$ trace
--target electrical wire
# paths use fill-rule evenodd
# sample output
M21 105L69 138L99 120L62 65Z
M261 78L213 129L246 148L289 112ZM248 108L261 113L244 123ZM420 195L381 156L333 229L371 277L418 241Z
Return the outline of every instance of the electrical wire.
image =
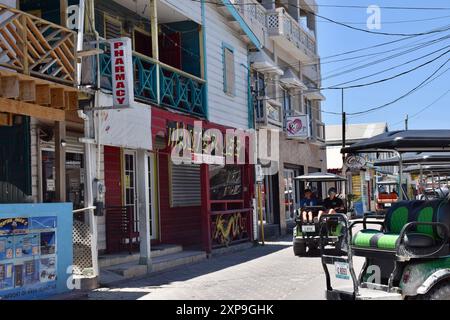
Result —
M420 89L446 65L450 60L446 60L442 65L423 81L417 86L412 89L394 100L379 106L373 107L362 111L351 113L346 113L350 116L360 115L365 114L383 109L405 98Z
M417 116L421 114L435 105L440 101L449 93L450 93L450 89L448 89L445 93L441 95L435 100L431 103L425 107L421 109L417 112L411 116L410 115L409 120L416 118ZM392 124L389 126L395 126L401 123L403 123L403 120L400 121Z

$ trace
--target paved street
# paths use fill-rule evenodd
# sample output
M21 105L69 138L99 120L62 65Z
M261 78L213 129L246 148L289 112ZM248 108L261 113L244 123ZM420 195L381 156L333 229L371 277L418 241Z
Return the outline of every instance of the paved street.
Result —
M324 299L325 282L319 256L301 258L295 257L293 253L291 238L287 237L280 241L267 243L265 247L256 247L239 252L215 257L209 260L193 265L181 267L146 279L133 280L114 288L98 290L90 294L89 299L170 300L174 299L199 300L205 299L230 300L266 300L271 299L278 300L292 299L297 300Z

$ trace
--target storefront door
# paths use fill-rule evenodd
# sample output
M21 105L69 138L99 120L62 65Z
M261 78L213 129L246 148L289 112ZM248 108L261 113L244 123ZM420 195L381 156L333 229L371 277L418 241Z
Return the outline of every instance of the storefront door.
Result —
M151 240L156 240L158 236L158 233L156 219L156 209L154 203L155 196L154 193L156 191L155 186L154 180L155 176L153 174L155 166L154 165L154 156L150 154L147 156L148 174L148 195L149 207L150 229Z
M66 152L66 197L67 201L73 203L74 209L79 209L84 207L84 156L82 153L72 152ZM42 189L42 201L45 203L51 203L56 201L56 187L55 152L51 149L42 149L41 153L42 183L41 187Z
M124 151L123 169L124 177L124 190L123 188L124 196L124 206L132 208L132 212L134 219L134 231L138 232L139 227L138 224L137 203L138 199L136 177L136 151Z
M286 220L289 221L294 219L295 217L295 213L297 201L297 191L295 185L296 185L294 180L295 176L295 171L293 170L287 169L285 170L284 170L285 192L285 206Z

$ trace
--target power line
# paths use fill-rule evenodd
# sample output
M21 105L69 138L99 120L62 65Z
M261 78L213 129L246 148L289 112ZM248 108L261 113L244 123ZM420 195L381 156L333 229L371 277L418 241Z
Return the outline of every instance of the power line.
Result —
M381 83L392 80L399 77L403 76L419 69L439 59L445 55L450 52L450 50L447 50L447 51L437 57L422 64L413 68L403 72L390 77L375 81L368 83L344 87L333 86L325 88L322 90L331 89L348 89L364 87L370 86L372 85ZM350 81L350 82L359 81L357 80L352 80L354 81ZM448 46L443 49L445 49L450 47L450 46Z
M450 89L448 89L445 93L440 96L435 100L431 103L425 107L421 109L413 115L408 118L411 119L415 118L419 115L427 110L433 106L445 97L450 91ZM403 120L400 121L390 125L393 126L395 126L401 123L403 123Z
M356 112L352 113L348 113L348 115L352 116L366 114L375 111L383 109L405 98L413 93L418 90L425 85L425 83L429 80L441 70L449 61L450 60L445 61L442 65L423 81L420 84L401 96L390 102L379 106L370 108L363 111Z
M322 75L322 81L325 80L337 77L341 75L367 68L384 62L388 60L391 60L396 58L402 56L429 46L429 44L422 44L412 48L380 59L374 61L370 61L362 65L361 65L333 74L326 75L324 78ZM446 36L438 40L441 41L448 39L450 36ZM338 70L340 69L335 69L337 70L330 71L330 73Z
M383 19L383 24L398 24L407 23L420 22L438 20L443 19L450 18L450 15L445 15L447 16L442 16L430 18L420 19L405 20L389 21L384 21ZM351 25L365 25L368 23L366 22L345 22L341 21L339 22ZM330 23L332 23L326 20L317 20L317 22Z
M377 35L394 36L401 36L405 37L425 35L438 32L449 30L449 29L429 31L428 32L414 33L406 34L408 33L393 33L381 32L363 29L352 26L335 20L330 18L325 17L313 11L309 10L304 7L302 7L292 4L288 3L287 5L295 8L300 9L315 16L336 24L353 30ZM204 0L204 3L208 3L213 4L220 6L232 6L236 8L237 4L227 4L219 3L209 0ZM258 5L254 3L248 3L246 4L244 3L240 5ZM440 9L450 10L450 8L446 9L444 7ZM202 0L190 0L198 2ZM418 10L422 8L419 8L417 7L413 8ZM363 8L367 8L367 6L363 6ZM421 10L428 10L423 8ZM433 9L438 9L437 7Z

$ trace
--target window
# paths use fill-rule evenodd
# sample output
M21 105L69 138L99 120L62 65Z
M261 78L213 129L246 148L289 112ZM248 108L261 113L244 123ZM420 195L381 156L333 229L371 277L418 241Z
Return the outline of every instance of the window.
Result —
M105 39L109 39L120 38L122 35L122 24L120 20L116 19L105 14L104 23L104 35Z
M235 93L235 74L234 55L234 51L232 48L224 46L223 51L223 61L224 67L223 65L224 73L224 92L229 95L234 95Z
M242 177L242 172L241 167L233 165L228 165L224 167L210 166L210 177L211 199L214 200L237 200L242 199L243 194Z
M288 90L282 89L283 93L283 109L285 114L288 115L291 113L292 107L292 99L291 95Z

